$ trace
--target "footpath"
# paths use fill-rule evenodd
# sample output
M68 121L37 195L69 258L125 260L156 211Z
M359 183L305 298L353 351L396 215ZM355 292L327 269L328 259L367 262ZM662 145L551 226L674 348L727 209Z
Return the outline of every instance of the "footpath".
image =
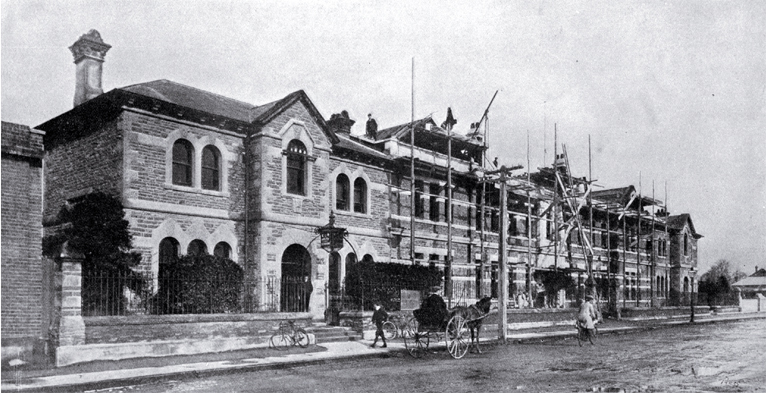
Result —
M389 340L388 348L370 348L371 340L319 343L304 349L297 347L283 351L265 348L210 354L155 358L146 358L104 362L96 362L57 368L25 370L22 366L15 370L3 370L1 390L5 392L21 391L26 392L50 392L95 390L110 387L143 384L171 378L200 377L213 375L315 364L331 361L391 356L391 352L401 352L406 350L402 339ZM688 315L681 318L632 320L607 320L599 326L599 335L624 333L690 324ZM507 343L520 344L576 337L574 326L566 325L510 331ZM726 322L766 318L766 313L743 313L738 312L718 315L706 314L696 316L695 324ZM482 330L482 342L496 342L497 325L485 324Z

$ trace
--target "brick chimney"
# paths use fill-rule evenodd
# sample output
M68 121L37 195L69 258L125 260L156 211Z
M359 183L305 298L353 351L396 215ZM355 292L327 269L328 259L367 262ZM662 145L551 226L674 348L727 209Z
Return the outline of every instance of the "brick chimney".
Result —
M333 132L337 134L341 133L344 134L349 134L352 126L356 122L350 119L348 112L344 110L340 113L331 115L331 118L327 122L328 125Z
M74 101L75 107L103 93L102 86L102 66L106 53L112 46L104 43L98 31L93 29L83 35L69 48L73 55L76 66L76 81Z

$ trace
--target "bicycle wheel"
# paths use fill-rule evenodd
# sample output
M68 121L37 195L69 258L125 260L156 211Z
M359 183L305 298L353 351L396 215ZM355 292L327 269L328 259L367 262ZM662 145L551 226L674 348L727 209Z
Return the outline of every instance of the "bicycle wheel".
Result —
M396 325L392 322L391 321L387 321L382 324L382 329L384 333L384 337L388 340L395 339L397 336L397 329Z
M269 343L269 347L278 350L284 350L292 345L290 337L282 332L280 332L271 336Z
M301 347L302 348L306 348L309 344L310 342L309 337L307 333L304 329L300 328L298 328L295 332L295 343Z

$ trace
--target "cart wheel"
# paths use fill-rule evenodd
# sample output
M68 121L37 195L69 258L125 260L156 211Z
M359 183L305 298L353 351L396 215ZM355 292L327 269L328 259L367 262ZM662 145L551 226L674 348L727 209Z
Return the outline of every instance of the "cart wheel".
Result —
M469 332L467 326L467 321L462 317L458 315L454 315L448 322L445 333L445 339L449 353L453 358L458 359L462 358L467 353L469 345L468 338Z
M417 358L421 358L425 354L429 344L429 338L428 333L418 332L416 331L412 337L403 336L404 341L407 351L412 357Z
M406 322L402 329L402 336L405 337L410 338L414 338L416 332L417 333L419 329L419 324L417 320L413 317Z
M382 329L384 333L384 337L388 340L395 339L397 335L397 330L396 326L393 322L389 321L385 321L382 326Z

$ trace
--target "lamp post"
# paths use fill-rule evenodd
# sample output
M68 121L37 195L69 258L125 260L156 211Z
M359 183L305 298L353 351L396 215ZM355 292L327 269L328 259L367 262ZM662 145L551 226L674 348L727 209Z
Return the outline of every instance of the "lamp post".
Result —
M694 323L695 321L695 308L694 302L695 304L695 299L694 292L695 294L694 285L694 280L696 273L694 267L691 267L690 270L691 281L690 296L690 306L691 310L690 323Z
M324 226L315 229L315 232L319 235L321 248L331 254L343 248L343 243L348 233L346 228L335 227L335 216L333 211L331 211L328 224ZM329 292L326 288L325 293L325 298L326 308L328 305ZM360 277L360 284L361 282L361 275Z

